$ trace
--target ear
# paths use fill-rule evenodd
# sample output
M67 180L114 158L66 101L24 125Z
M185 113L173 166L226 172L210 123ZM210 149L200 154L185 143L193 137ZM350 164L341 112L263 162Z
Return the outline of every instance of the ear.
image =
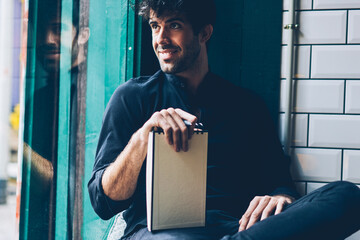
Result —
M90 29L87 27L83 28L82 28L79 33L77 43L78 41L78 45L82 45L86 44L90 36Z
M204 26L200 32L199 35L200 42L205 43L211 38L213 31L213 26L211 24L207 24L209 25Z

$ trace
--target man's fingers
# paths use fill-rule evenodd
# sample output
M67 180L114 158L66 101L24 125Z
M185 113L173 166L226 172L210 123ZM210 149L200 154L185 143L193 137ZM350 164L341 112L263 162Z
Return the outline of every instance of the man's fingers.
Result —
M240 223L239 230L240 231L241 231L245 230L253 212L256 208L258 205L260 201L260 197L255 197L250 203L248 208L242 217L239 222Z
M160 127L164 131L165 137L168 143L171 145L173 144L173 140L171 126L166 120L163 115L159 112L155 112L152 117L151 120L150 125L154 127Z
M239 221L239 232L247 229L254 225L257 221L265 219L274 213L275 215L283 211L284 206L293 202L295 200L290 197L285 195L278 195L270 197L270 196L255 197L250 203L248 208L242 217Z
M277 206L278 202L277 199L273 198L272 198L262 213L260 221L264 220L265 219L271 215L272 215L274 211Z
M239 229L238 230L239 232L242 231L240 228L242 221L242 219L240 219L239 222Z
M194 132L195 124L197 121L197 117L191 114L186 112L181 109L177 108L175 111L180 117L182 119L186 120L191 123L191 126L188 126L188 138L190 139L192 136Z
M149 130L153 127L159 127L163 129L167 142L171 145L173 145L174 150L177 151L183 150L186 151L188 150L188 140L192 135L194 130L195 124L197 120L196 116L188 113L180 109L168 108L169 109L164 109L159 112L155 112L152 117L150 121L146 125ZM187 127L184 122L184 120L190 122L191 126Z
M188 128L185 124L183 120L175 111L175 110L176 109L170 108L166 111L168 111L174 120L177 125L178 126L181 143L181 146L183 151L187 151L188 149Z
M254 225L260 219L262 214L264 210L267 206L271 199L271 197L269 196L265 196L261 198L261 200L256 208L251 215L250 219L246 227L246 229L247 229Z
M168 110L161 110L160 112L166 121L171 127L168 132L167 131L166 133L164 129L165 135L170 135L171 133L173 145L175 151L180 151L182 143L181 139L181 135L180 128L177 122L175 121L174 117L174 112L170 111L172 110L166 109Z
M277 204L275 212L275 216L276 215L282 212L283 208L287 202L285 200L281 199L280 199Z
M177 114L183 119L187 120L191 123L193 124L191 125L195 125L195 124L197 120L197 117L189 113L182 110L183 109L176 108L178 109L174 109Z

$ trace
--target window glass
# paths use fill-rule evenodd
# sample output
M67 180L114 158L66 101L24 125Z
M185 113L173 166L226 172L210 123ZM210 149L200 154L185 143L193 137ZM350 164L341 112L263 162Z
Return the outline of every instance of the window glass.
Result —
M31 239L53 239L56 226L55 220L61 219L56 215L56 200L62 193L66 197L68 211L63 211L64 216L67 220L67 230L68 237L72 238L73 229L78 229L81 222L73 220L81 208L82 185L75 183L82 176L83 162L82 158L84 149L84 136L79 127L85 116L85 109L86 71L86 49L89 36L89 29L84 24L88 21L83 21L80 27L79 1L72 0L72 11L64 14L61 0L35 0L29 2L28 59L26 73L25 107L24 118L24 141L23 164L22 205L27 207L22 207L21 220L26 228L20 234L27 235ZM65 174L68 181L67 189L57 189L57 175L60 166L66 166ZM58 145L60 136L67 139L66 156L58 158L60 151ZM59 127L59 123L66 123L68 125ZM87 15L82 15L82 20ZM68 84L62 83L69 80ZM60 128L62 134L58 134ZM74 194L80 191L80 195ZM60 95L61 92L66 94Z

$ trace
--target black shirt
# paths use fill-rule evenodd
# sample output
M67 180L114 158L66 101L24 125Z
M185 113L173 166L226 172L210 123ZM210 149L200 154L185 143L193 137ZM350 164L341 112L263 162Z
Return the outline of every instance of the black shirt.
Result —
M289 172L289 161L284 155L269 113L263 101L257 96L249 91L236 86L212 73L208 73L200 85L195 96L188 94L185 83L180 77L159 71L152 76L135 78L118 87L110 100L105 112L96 155L95 163L92 176L88 184L91 202L97 214L104 219L108 219L125 209L124 218L127 223L125 235L129 234L138 225L146 226L145 173L146 159L142 167L134 195L130 199L123 201L113 201L104 194L101 184L101 177L106 167L113 162L125 147L132 135L136 131L151 117L154 112L171 107L180 108L190 113L200 115L200 120L209 133L208 152L207 195L206 208L226 211L230 215L240 218L248 206L253 197L269 194L287 194L296 198Z

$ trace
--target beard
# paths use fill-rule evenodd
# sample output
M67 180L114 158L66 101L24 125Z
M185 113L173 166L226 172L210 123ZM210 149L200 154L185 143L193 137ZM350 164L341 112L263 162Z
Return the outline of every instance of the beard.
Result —
M174 74L178 73L183 72L194 66L194 64L200 53L201 47L198 41L197 37L194 37L192 41L183 46L182 51L182 55L178 56L175 59L171 60L161 60L159 59L160 66L162 71L169 74ZM179 47L170 44L168 45L162 46L163 50L168 48L173 49L179 48Z
M45 43L37 47L37 56L46 72L50 73L57 72L60 70L60 56L61 58L60 46L55 44L47 43L49 44ZM76 38L72 41L71 56L71 67L73 67L75 62L77 61L79 50L79 46L77 43L77 35Z

